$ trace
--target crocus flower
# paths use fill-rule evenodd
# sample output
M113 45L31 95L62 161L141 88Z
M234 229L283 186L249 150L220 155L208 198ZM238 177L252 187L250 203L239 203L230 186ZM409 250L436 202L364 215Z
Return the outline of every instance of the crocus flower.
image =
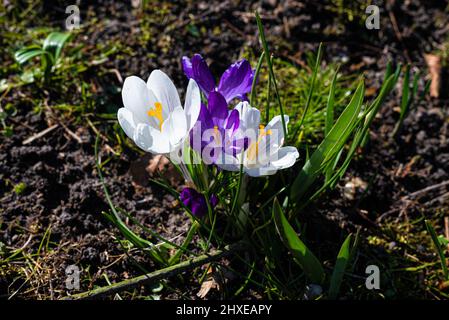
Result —
M159 70L153 70L146 84L142 79L135 76L127 77L123 85L122 96L124 107L118 110L118 121L128 137L134 141L136 145L145 151L157 154L167 154L176 151L181 145L190 130L196 122L198 118L200 110L201 98L199 88L196 82L192 78L189 82L187 89L184 107L182 107L178 93L173 83L167 75Z
M254 72L251 68L250 64L245 58L234 63L223 73L217 87L213 77L205 61L200 54L196 54L190 59L185 56L182 59L182 63L184 71L187 77L196 81L207 98L211 92L216 91L222 94L228 104L233 98L238 98L242 100L247 100L246 94L251 91L252 81L253 83Z
M208 212L208 208L205 196L194 189L189 187L185 187L180 194L180 198L184 205L190 209L193 215L199 218L203 216ZM218 201L217 197L214 195L212 195L209 200L211 207L213 208L217 205Z
M299 156L297 149L291 146L282 147L284 140L284 135L281 116L276 116L264 127L260 122L260 114L258 110L252 107L246 102L241 102L236 107L240 115L240 122L245 129L245 135L248 135L249 141L249 145L243 153L238 154L234 157L227 155L223 164L219 166L226 170L235 171L239 171L241 163L243 166L243 171L249 175L255 177L275 174L279 170L291 167ZM285 124L290 120L288 116L284 115Z
M234 156L247 146L247 140L239 135L240 131L236 131L239 127L240 119L238 110L228 110L227 103L224 97L218 92L210 92L208 100L208 107L202 104L198 121L191 132L191 144L193 148L202 154L204 161L208 164L215 163L219 157L223 157L223 154L229 154Z

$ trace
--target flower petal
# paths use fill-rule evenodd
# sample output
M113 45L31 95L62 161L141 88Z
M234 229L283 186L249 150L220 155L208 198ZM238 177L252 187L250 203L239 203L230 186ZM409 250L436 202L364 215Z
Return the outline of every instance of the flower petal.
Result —
M208 103L208 108L214 124L222 128L224 124L224 122L228 115L228 110L227 103L225 99L220 93L216 92L212 92L209 94Z
M193 71L193 67L190 58L186 57L188 56L183 56L182 59L182 65L184 72L187 77L187 78L192 79L194 76Z
M212 120L212 117L207 107L203 104L201 104L200 113L198 119L201 125L201 132L208 129L213 128L214 124Z
M229 154L223 153L222 152L216 161L216 165L221 169L227 171L231 171L235 172L240 171L240 164L238 161L238 159L233 156Z
M118 111L117 115L118 121L120 125L126 134L130 139L133 139L134 133L136 126L136 125L132 112L128 109L124 108L120 108Z
M239 112L241 123L242 129L258 129L259 127L260 121L261 115L260 117L260 112L257 108L251 107L249 103L245 101L244 102L240 102L235 108Z
M272 118L272 119L267 125L265 129L268 130L266 131L271 130L272 134L269 136L267 136L267 145L271 145L271 150L270 154L277 152L284 142L284 132L283 128L282 117L279 115ZM289 117L288 115L284 115L285 124L286 126L286 130L288 127Z
M204 195L192 188L187 187L182 190L182 191L180 195L180 198L184 205L189 208L192 212L192 214L198 217L202 217L206 214L208 209Z
M151 100L152 96L149 91L144 81L138 77L134 76L126 77L123 87L122 92L122 98L125 108L131 111L133 115L135 123L148 123L149 119L147 112L155 102Z
M290 167L294 165L296 161L296 160L299 156L299 154L296 148L292 146L287 146L279 149L279 152L270 160L270 164L278 169L285 169Z
M215 89L215 81L213 76L209 69L207 64L200 54L195 54L192 59L192 63L194 78L198 83L199 85L205 92L207 94Z
M256 177L271 175L275 174L277 172L277 168L273 166L269 165L265 166L256 168L249 168L251 169L245 168L245 170L244 170L249 176Z
M159 70L153 70L151 73L147 82L147 86L154 94L158 100L162 105L163 111L168 110L168 113L172 112L173 110L181 105L180 99L176 88L170 78L163 72Z
M146 152L150 152L154 154L166 154L170 152L170 145L169 136L154 128L147 124L140 123L138 124L134 133L133 139L137 146Z
M200 54L195 54L190 60L187 56L182 58L182 63L184 72L189 79L194 79L198 84L201 89L206 96L207 97L211 91L215 90L215 82L214 78L211 73L207 64Z
M187 122L187 127L189 131L192 128L198 119L200 113L201 107L201 97L200 93L199 88L195 80L190 79L187 89L184 110L186 116Z
M232 64L223 74L220 80L218 87L218 91L222 93L225 98L228 103L235 97L240 97L245 94L251 91L251 88L254 75L253 71L251 68L250 64L247 60L243 59Z
M212 194L209 199L210 204L212 207L213 208L217 205L219 201L218 197L214 194Z
M168 117L164 122L162 126L162 132L168 136L170 144L170 151L171 151L180 145L180 144L187 135L187 123L186 118L183 107L177 107L172 111Z
M235 109L230 112L226 121L226 126L224 127L228 130L232 129L232 133L233 132L239 128L240 121L239 114L238 110Z

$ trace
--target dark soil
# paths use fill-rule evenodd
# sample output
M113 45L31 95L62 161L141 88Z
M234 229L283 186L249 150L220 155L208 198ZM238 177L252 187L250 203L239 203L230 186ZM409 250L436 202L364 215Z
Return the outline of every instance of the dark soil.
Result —
M350 61L342 67L345 73L364 71L368 86L378 89L388 59L406 63L410 59L415 67L425 69L423 54L444 41L449 19L442 1L399 1L390 8L396 18L402 39L398 39L384 3L380 3L381 11L381 29L369 31L357 18L350 22L346 15L337 15L328 5L312 1L189 1L185 3L159 4L146 11L156 17L149 25L139 24L139 11L126 2L100 1L97 5L86 3L81 5L83 21L98 21L96 27L90 27L87 34L78 36L77 40L92 45L104 42L118 42L129 48L129 55L115 55L101 68L118 70L122 78L133 74L146 78L153 68L161 68L171 76L180 89L186 84L180 65L181 56L199 52L208 58L213 71L220 73L248 47L259 52L255 21L251 13L259 7L275 55L296 63L303 60L306 52L316 49L320 41L325 45L325 61ZM14 125L13 137L0 136L0 241L8 247L19 248L25 244L31 252L36 251L46 230L51 229L51 248L57 248L55 253L40 261L41 282L30 285L34 290L20 289L17 296L23 298L58 298L68 294L64 288L65 268L72 264L80 265L89 276L83 280L81 291L107 284L102 275L105 271L112 282L143 274L135 264L136 260L150 270L154 269L152 263L137 253L124 254L117 242L118 232L101 213L109 209L95 166L94 151L95 132L88 126L78 129L76 123L69 123L67 128L82 138L81 144L60 123L56 129L26 145L22 141L58 122L49 121L47 112L35 114L32 103L16 103L21 95L29 94L28 87L7 94L5 101L15 104L18 113L9 119ZM430 202L449 188L437 189L405 204L401 198L415 191L449 180L448 108L447 101L425 100L410 114L396 140L391 141L389 135L399 115L395 108L400 100L393 96L375 121L367 148L352 164L348 173L338 189L326 196L326 206L316 205L301 218L308 223L311 243L322 246L322 253L334 255L344 233L362 227L363 233L374 235L381 233L382 221L390 219L403 219L408 216L417 217L443 210L447 214L448 197ZM145 157L128 148L119 156L113 156L102 140L101 156L113 158L105 167L106 183L115 205L132 213L143 223L169 238L185 233L189 226L188 220L173 198L161 189L145 182ZM94 69L84 74L86 82L97 84L97 96L110 95L107 102L97 104L95 112L106 112L110 105L121 106L120 92L109 93L109 86L121 87L119 79L112 73L98 80ZM41 8L43 24L61 28L66 17L61 13L62 3L45 1ZM23 280L14 281L18 273L12 270L0 278L0 296L7 297L23 284ZM355 200L347 199L343 186L354 177L370 183L367 193L357 193ZM195 298L200 285L186 283L181 286L185 297ZM386 254L380 247L373 255L360 257L362 261L368 261ZM146 43L139 41L144 28L149 28L150 40ZM23 193L17 194L12 188L21 182L27 185ZM246 296L254 298L264 294L249 290ZM409 293L398 290L395 297L407 297ZM164 298L180 298L180 294L172 293ZM41 21L33 21L36 27Z

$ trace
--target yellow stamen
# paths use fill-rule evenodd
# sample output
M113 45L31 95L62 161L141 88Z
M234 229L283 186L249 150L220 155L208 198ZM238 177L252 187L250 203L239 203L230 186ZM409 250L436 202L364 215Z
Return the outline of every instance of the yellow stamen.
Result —
M162 132L162 126L164 119L163 120L162 108L162 104L159 102L155 102L154 104L155 108L153 109L151 109L147 112L148 116L156 118L159 122L159 128Z
M263 125L259 125L259 135L257 141L254 141L249 147L247 151L247 156L248 160L252 161L258 156L259 152L259 145L261 142L263 137L267 136L272 135L272 133L271 129L267 130L265 130L265 126Z
M213 134L215 142L219 143L220 142L220 138L219 133L220 135L218 128L219 127L215 125L213 129L214 130Z

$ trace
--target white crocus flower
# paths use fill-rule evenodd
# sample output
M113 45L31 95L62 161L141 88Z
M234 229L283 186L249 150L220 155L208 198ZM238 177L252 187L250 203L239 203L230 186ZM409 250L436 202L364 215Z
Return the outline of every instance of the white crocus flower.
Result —
M260 111L252 107L246 102L241 102L236 107L240 115L240 127L250 139L249 147L241 154L239 154L235 157L227 156L223 159L224 164L219 165L225 170L238 171L240 168L240 164L243 164L243 171L249 175L255 177L275 174L279 170L288 168L294 165L299 154L296 148L291 146L282 147L284 140L284 135L281 116L276 116L268 123L266 127L260 124ZM286 126L290 117L284 115Z
M188 133L198 119L200 108L201 98L199 88L196 82L191 79L188 84L184 108L182 107L178 93L173 83L167 75L159 70L153 70L146 84L140 77L132 76L126 78L123 86L122 95L124 107L118 110L118 121L128 137L134 141L136 145L145 151L155 154L168 154L174 152L180 148Z

